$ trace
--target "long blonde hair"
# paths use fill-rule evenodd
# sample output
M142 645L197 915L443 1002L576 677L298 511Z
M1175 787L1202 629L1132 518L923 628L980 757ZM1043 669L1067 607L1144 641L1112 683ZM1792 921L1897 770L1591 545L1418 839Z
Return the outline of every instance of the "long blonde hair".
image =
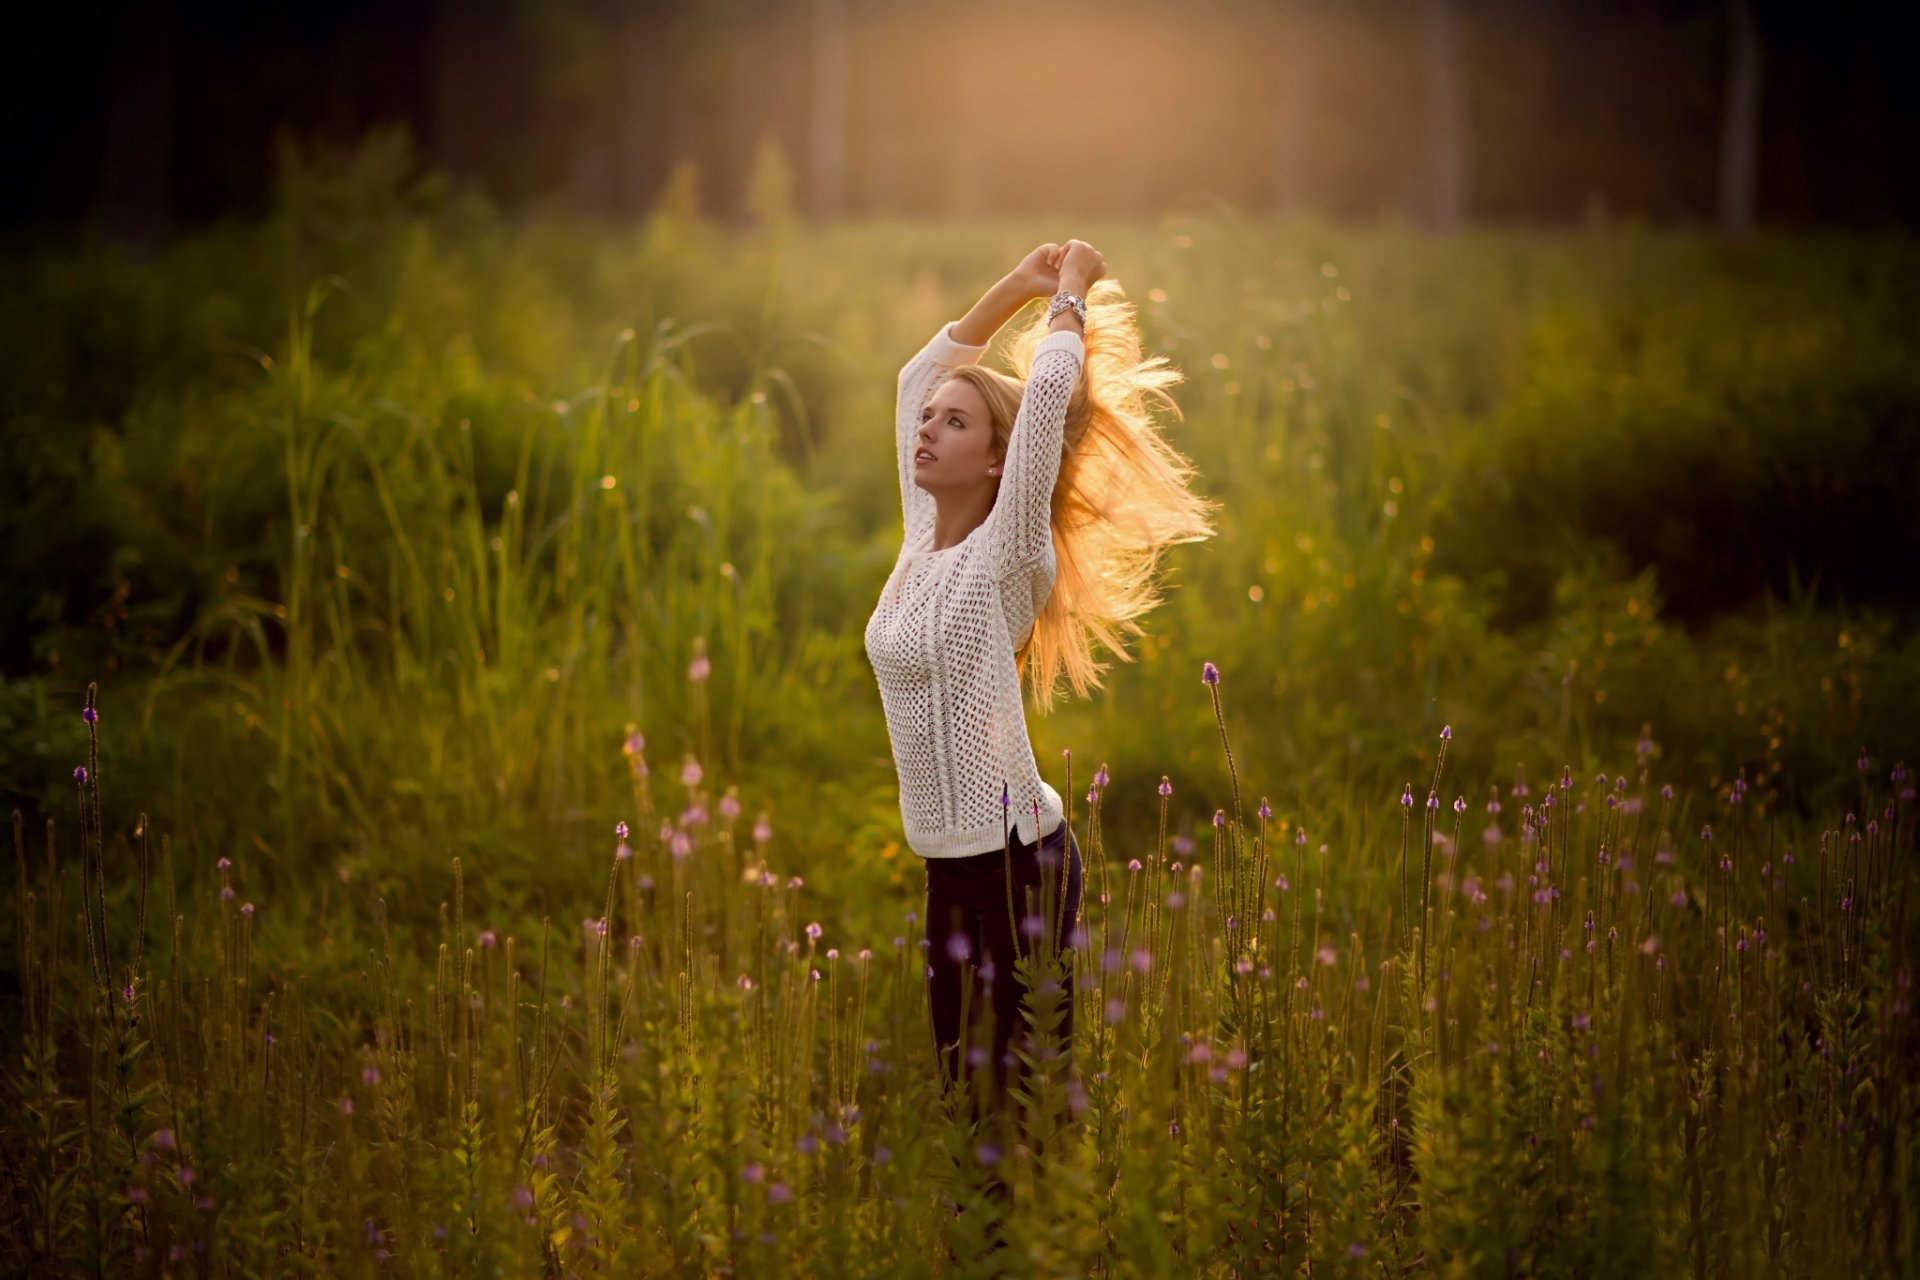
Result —
M1065 418L1063 459L1051 500L1051 522L1057 569L1053 588L1015 662L1047 713L1062 673L1080 698L1101 687L1100 674L1111 665L1094 661L1094 640L1130 663L1122 633L1146 634L1134 620L1161 603L1154 577L1160 551L1171 544L1204 540L1215 534L1208 517L1219 505L1187 489L1196 469L1162 438L1148 405L1155 400L1182 414L1165 389L1185 379L1160 355L1143 361L1134 308L1117 281L1100 280L1089 289L1084 330L1085 360ZM1043 311L1010 338L1007 353L1017 379L980 365L961 366L948 375L973 385L988 406L995 446L1006 448L1036 347L1051 331Z

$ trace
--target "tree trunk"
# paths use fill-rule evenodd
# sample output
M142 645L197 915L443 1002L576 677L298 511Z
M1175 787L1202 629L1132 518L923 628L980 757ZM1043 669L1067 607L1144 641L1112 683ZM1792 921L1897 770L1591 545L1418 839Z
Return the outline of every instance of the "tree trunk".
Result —
M99 204L104 235L113 242L144 248L157 248L165 243L170 229L175 90L172 5L162 1L140 5L130 17L114 24L113 54L108 82L109 100L100 174Z
M813 217L820 222L832 221L844 212L846 181L850 63L846 0L812 0L812 75L810 93L808 171L807 175L809 200Z
M1470 141L1465 110L1465 85L1460 73L1456 19L1452 0L1424 0L1422 37L1425 80L1428 179L1424 213L1427 224L1436 231L1451 231L1463 223L1469 204Z
M1305 41L1305 33L1297 19L1290 28L1281 30L1273 68L1278 80L1275 109L1272 196L1275 212L1283 214L1299 212L1307 206L1307 163L1311 92L1310 77L1313 59Z
M1729 71L1724 110L1719 179L1719 210L1722 229L1735 240L1750 235L1754 228L1758 182L1758 141L1764 66L1763 50L1749 0L1730 0Z

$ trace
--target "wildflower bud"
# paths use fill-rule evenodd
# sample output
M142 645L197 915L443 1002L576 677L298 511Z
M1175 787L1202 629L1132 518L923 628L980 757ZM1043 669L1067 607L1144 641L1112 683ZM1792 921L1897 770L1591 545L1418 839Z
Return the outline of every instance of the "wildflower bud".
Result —
M624 841L628 838L629 832L628 824L624 821L617 821L615 828L616 839Z
M1439 736L1442 741L1448 741L1451 737L1451 727L1448 725L1442 728Z
M1218 669L1213 662L1209 661L1203 663L1202 679L1204 683L1210 687L1218 686L1220 677Z
M1272 811L1270 805L1264 796L1260 805L1257 811L1258 816L1264 820L1272 819Z
M1169 797L1172 793L1172 787L1170 779L1164 775L1158 787L1158 793L1162 798Z
M88 772L85 765L75 767L73 775L78 784L84 786L88 777Z

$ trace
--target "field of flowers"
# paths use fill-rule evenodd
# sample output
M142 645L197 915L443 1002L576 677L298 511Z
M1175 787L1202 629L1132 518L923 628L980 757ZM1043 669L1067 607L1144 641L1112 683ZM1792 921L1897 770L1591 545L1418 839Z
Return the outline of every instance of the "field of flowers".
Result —
M15 389L0 534L10 676L0 684L0 773L17 862L0 961L0 1260L21 1274L1911 1276L1920 1262L1920 1040L1914 1021L1915 574L1920 252L1901 240L1765 240L1744 249L1631 227L1422 236L1195 213L1157 226L1085 228L1138 306L1147 343L1187 371L1173 437L1223 504L1217 541L1175 549L1168 600L1099 698L1029 724L1087 858L1080 928L1022 961L1036 1037L1019 1134L979 1130L935 1085L916 859L903 845L884 721L859 636L899 539L889 426L893 370L1051 227L710 228L671 201L641 229L501 217L373 145L331 168L290 157L271 216L209 229L148 260L85 244L34 253L0 307L0 383Z

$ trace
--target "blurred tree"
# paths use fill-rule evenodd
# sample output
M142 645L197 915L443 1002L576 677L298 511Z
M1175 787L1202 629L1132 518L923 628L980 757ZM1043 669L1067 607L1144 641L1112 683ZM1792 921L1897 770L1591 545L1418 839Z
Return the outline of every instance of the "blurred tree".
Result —
M99 203L104 233L115 242L149 248L159 247L167 237L170 222L175 90L174 64L176 15L170 0L148 0L135 6L111 27L111 72L107 79L109 102L101 159Z
M1469 207L1470 140L1464 101L1465 83L1460 71L1457 29L1453 0L1424 0L1422 38L1426 102L1425 122L1428 154L1428 184L1425 193L1424 221L1435 231L1452 231L1464 221Z
M1728 68L1719 163L1719 218L1724 231L1736 239L1751 234L1755 221L1764 60L1762 43L1750 0L1729 0Z
M850 58L846 0L812 0L812 51L808 122L808 201L814 218L823 222L840 216L844 206L846 182Z

